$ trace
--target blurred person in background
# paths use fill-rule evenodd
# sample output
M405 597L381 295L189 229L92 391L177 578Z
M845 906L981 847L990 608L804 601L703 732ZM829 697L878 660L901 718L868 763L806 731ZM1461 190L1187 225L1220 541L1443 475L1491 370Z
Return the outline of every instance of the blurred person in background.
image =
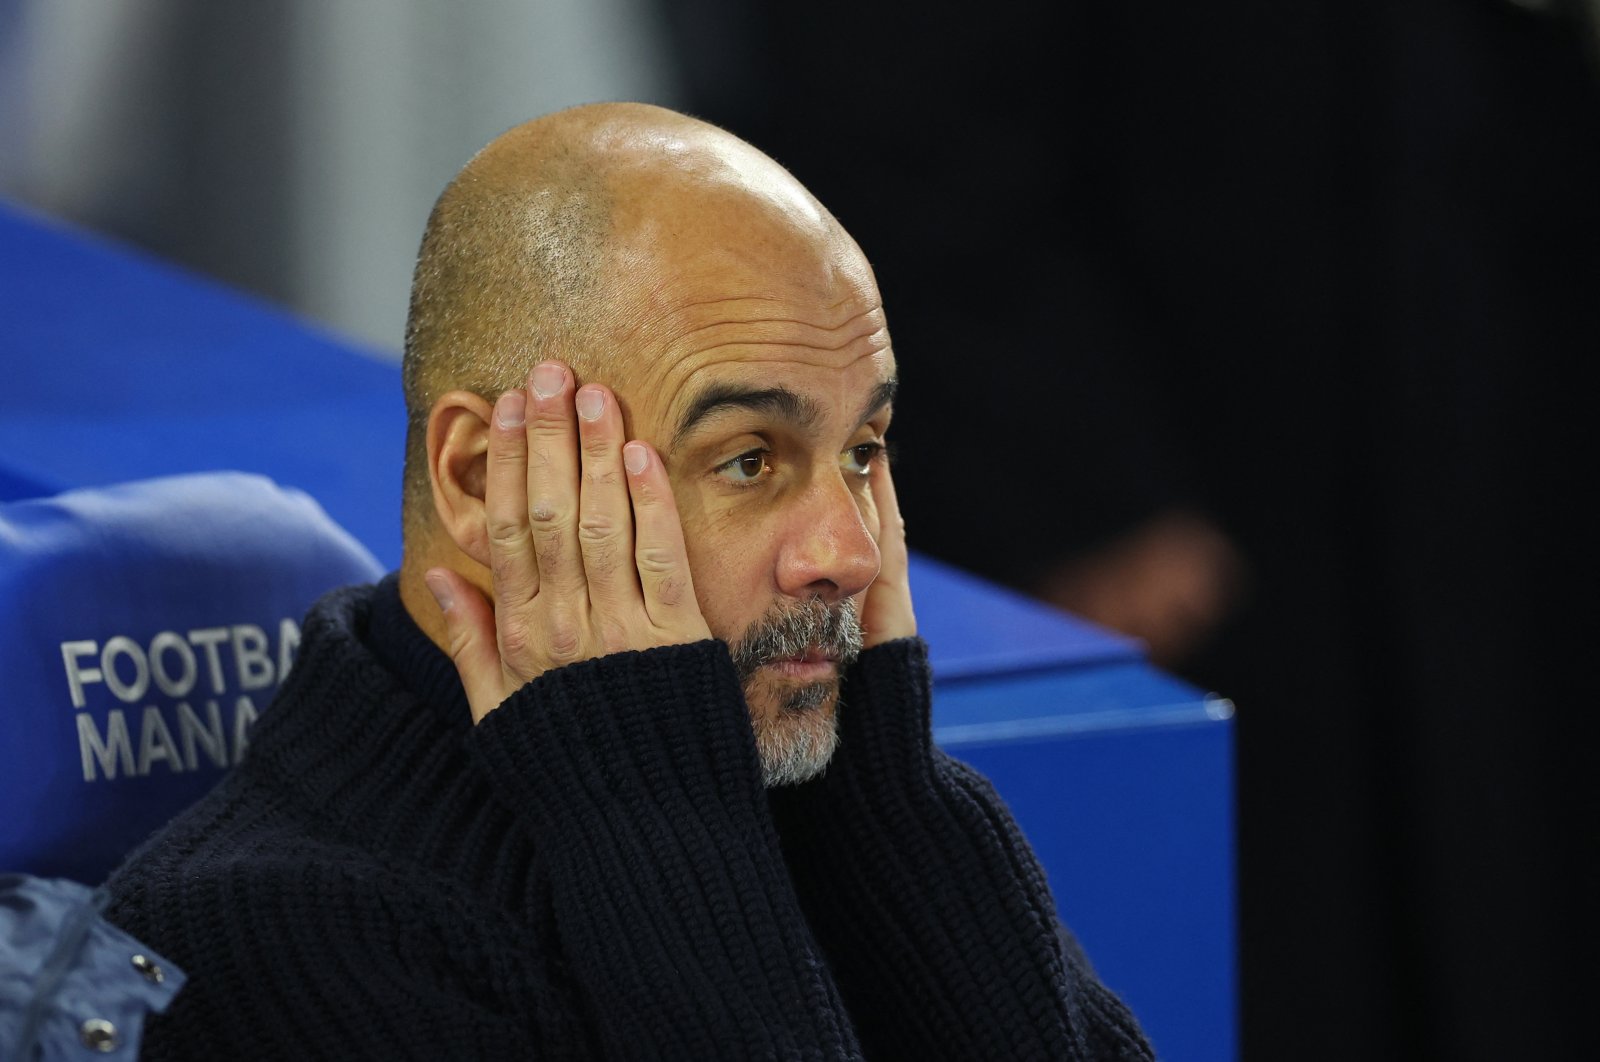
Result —
M1600 98L1592 5L1468 0L1119 5L860 5L826 0L795 6L688 0L667 5L696 112L739 129L814 188L874 253L900 348L944 367L906 381L909 414L897 421L900 496L923 550L1145 639L1157 661L1237 701L1243 1046L1249 1059L1569 1058L1589 1038L1584 1022L1596 841L1594 783L1586 766L1586 651L1572 613L1590 594L1595 519L1579 502L1594 464L1587 393L1573 381L1600 348ZM997 519L1021 546L1000 556L982 546ZM975 443L966 425L997 426Z

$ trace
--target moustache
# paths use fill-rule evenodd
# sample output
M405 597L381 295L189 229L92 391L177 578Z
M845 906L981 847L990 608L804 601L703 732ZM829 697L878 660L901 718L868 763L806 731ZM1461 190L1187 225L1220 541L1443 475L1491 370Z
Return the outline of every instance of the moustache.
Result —
M750 626L730 651L736 669L743 680L749 680L760 667L777 661L801 656L814 649L821 651L836 662L841 670L849 666L859 655L863 647L863 634L854 600L847 599L836 605L830 606L817 597L793 605L777 606Z

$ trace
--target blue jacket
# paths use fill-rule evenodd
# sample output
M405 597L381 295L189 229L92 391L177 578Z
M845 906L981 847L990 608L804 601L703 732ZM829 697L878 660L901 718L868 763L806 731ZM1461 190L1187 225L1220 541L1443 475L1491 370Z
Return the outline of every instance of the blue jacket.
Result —
M51 1062L97 1056L121 1062L136 1060L146 1014L163 1012L187 979L183 971L101 917L106 893L67 879L0 874L0 1059L22 1062Z

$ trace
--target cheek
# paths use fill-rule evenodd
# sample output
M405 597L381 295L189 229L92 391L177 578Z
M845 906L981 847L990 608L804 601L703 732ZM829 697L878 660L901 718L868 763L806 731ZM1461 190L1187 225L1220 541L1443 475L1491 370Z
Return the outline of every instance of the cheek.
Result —
M731 642L736 640L770 607L773 563L769 547L770 536L759 525L730 511L728 507L705 503L696 492L680 489L677 495L687 553L701 610L714 636Z

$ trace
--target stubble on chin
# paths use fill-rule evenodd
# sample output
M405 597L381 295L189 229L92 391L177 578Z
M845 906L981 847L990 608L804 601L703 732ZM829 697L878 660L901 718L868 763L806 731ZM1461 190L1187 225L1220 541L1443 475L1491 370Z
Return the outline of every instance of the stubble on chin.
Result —
M838 744L837 719L841 672L861 653L863 637L854 602L848 600L832 605L813 599L775 608L751 626L732 648L734 663L742 678L766 787L799 784L821 775ZM782 682L762 668L767 664L817 647L828 652L839 672L827 682L796 684Z
M783 690L745 688L764 784L767 788L803 783L821 775L832 758L838 743L837 719L839 682L814 683Z

